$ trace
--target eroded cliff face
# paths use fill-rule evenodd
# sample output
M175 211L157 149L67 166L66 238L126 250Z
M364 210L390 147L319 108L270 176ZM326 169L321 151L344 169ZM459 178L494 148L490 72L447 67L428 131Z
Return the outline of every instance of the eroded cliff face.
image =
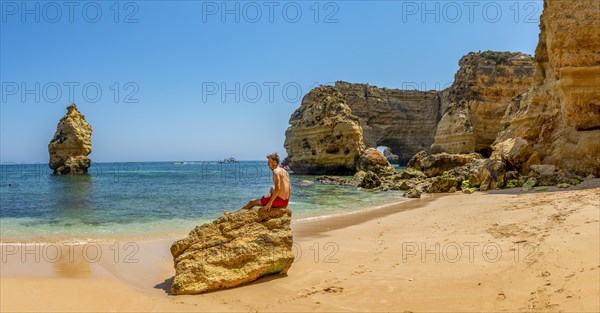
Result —
M363 140L366 148L382 146L388 147L393 154L398 155L398 162L403 165L416 153L427 148L433 143L436 127L440 117L440 99L438 91L429 91L407 90L380 88L366 84L356 84L338 81L335 86L344 96L352 114L358 116L363 132Z
M91 140L92 128L86 121L83 115L77 109L74 103L67 107L68 112L59 122L54 136L48 145L49 157L50 155L49 165L54 171L55 175L70 174L85 174L91 165L91 160L87 157L91 152Z
M432 150L434 152L463 153L479 152L488 155L491 151L491 146L504 125L502 119L509 105L520 100L522 96L533 84L534 66L532 57L522 53L498 52L487 51L480 53L470 53L459 60L459 69L455 75L455 79L451 87L442 92L442 107L446 109L438 125Z
M326 89L337 103L343 103L344 109L329 105L316 107L308 103L312 102L324 103L323 97L317 99L316 94L322 93L325 89L307 95L308 104L303 103L290 119L291 126L286 132L286 149L289 157L285 162L294 161L290 166L295 172L306 174L350 174L357 169L351 163L366 148L385 146L389 155L398 155L392 159L403 165L419 151L428 150L432 152L465 153L479 152L489 157L495 139L506 124L505 113L513 109L533 83L534 65L531 56L519 53L485 51L481 53L470 53L462 58L452 86L442 91L426 91L380 88L366 84L357 84L339 81ZM332 121L341 120L343 129L331 137ZM340 155L339 151L344 151L346 155ZM320 125L329 125L324 129Z
M545 0L540 23L540 35L535 57L535 84L520 103L508 109L504 121L510 124L498 137L495 144L495 153L506 157L507 146L516 140L521 142L522 151L511 151L521 157L513 168L522 172L529 172L529 166L537 163L554 165L581 175L593 174L600 177L600 31L600 2L596 0L564 1Z
M296 174L314 174L347 175L353 174L356 170L356 161L364 150L362 130L358 118L352 114L344 96L339 90L330 86L323 86L312 89L303 99L301 105L290 117L290 126L286 131L286 137L284 145L288 155L285 161Z

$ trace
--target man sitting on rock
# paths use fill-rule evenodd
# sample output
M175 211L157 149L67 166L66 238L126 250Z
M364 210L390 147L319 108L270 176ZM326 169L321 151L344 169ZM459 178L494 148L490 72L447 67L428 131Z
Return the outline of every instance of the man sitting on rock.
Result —
M279 166L279 157L276 152L267 156L269 169L270 168L273 173L272 177L273 181L273 185L270 190L268 197L263 197L260 199L252 199L243 207L237 211L231 212L224 209L224 214L227 215L236 213L242 210L253 208L255 206L263 206L264 211L268 211L272 208L287 207L291 193L291 186L289 178L289 175L286 170Z

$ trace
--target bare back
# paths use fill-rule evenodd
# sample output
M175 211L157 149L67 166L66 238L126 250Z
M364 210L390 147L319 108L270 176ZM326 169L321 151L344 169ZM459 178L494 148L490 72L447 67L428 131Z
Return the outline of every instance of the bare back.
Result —
M285 200L290 198L291 190L291 186L290 182L289 175L286 170L280 167L277 167L277 168L273 170L273 181L275 186L279 185L280 191L278 195L278 197L279 197Z

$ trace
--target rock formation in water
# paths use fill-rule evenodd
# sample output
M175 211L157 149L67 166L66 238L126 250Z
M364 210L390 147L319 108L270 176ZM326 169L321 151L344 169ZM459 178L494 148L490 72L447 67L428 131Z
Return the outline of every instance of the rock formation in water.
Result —
M491 146L504 125L502 119L509 105L519 101L524 93L533 85L534 66L532 57L526 54L518 53L485 51L480 53L470 53L462 58L452 86L442 92L442 108L447 108L438 125L435 136L435 142L432 147L432 152L465 153L478 152L489 155L491 151Z
M291 125L286 131L286 137L284 145L288 155L285 162L296 174L316 174L350 175L356 172L356 162L365 148L363 142L362 130L357 117L352 114L342 93L334 87L328 86L323 86L312 89L303 99L300 106L292 115L289 121Z
M380 176L382 175L384 176L391 175L396 173L395 169L383 155L377 149L373 148L368 148L362 153L357 161L356 165L357 171L372 172Z
M440 109L440 97L437 91L426 91L380 88L366 84L356 84L338 81L334 87L341 92L351 110L352 114L358 117L363 131L363 140L366 148L382 146L388 147L392 153L398 155L400 164L404 164L416 153L431 146L434 141L435 130L441 114Z
M211 223L199 225L184 239L174 242L171 248L176 273L171 288L173 295L188 294L194 294L237 286L248 283L266 275L283 274L287 272L294 260L292 249L293 239L290 227L291 217L291 210L287 208L273 208L267 213L261 208L254 208L231 215L221 217Z
M424 193L440 193L461 191L465 193L471 193L479 190L484 191L493 189L523 187L525 191L534 188L547 188L547 186L555 186L561 188L567 188L578 184L582 181L594 176L584 177L561 170L552 165L531 165L531 170L527 176L514 171L507 170L507 163L500 157L494 154L489 158L484 158L477 153L465 154L450 154L446 153L430 154L422 150L409 161L409 165L404 171L390 175L378 175L371 171L358 171L352 179L335 176L323 176L316 179L317 183L359 187L367 189L390 190L403 190L408 198L418 198Z
M67 107L68 112L59 122L54 136L48 145L49 157L50 155L49 165L54 171L55 175L72 174L85 174L91 165L91 160L87 157L91 152L91 140L92 128L86 121L83 115L77 109L75 104L72 104Z
M530 166L536 164L549 164L584 176L590 174L600 177L600 31L600 3L596 0L564 1L546 0L540 22L539 42L535 54L535 84L520 103L509 108L504 119L510 124L498 137L495 144L495 152L508 161L513 169L525 174L529 171ZM517 162L505 153L510 151L513 156L519 156Z

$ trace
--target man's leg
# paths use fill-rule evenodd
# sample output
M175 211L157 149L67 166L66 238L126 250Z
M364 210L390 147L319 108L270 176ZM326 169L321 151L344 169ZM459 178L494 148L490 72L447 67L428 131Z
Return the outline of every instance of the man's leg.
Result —
M231 211L224 210L224 213L225 215L232 214L239 212L239 211L249 209L255 206L262 206L260 199L252 199L244 206L238 210L234 212L229 212Z

